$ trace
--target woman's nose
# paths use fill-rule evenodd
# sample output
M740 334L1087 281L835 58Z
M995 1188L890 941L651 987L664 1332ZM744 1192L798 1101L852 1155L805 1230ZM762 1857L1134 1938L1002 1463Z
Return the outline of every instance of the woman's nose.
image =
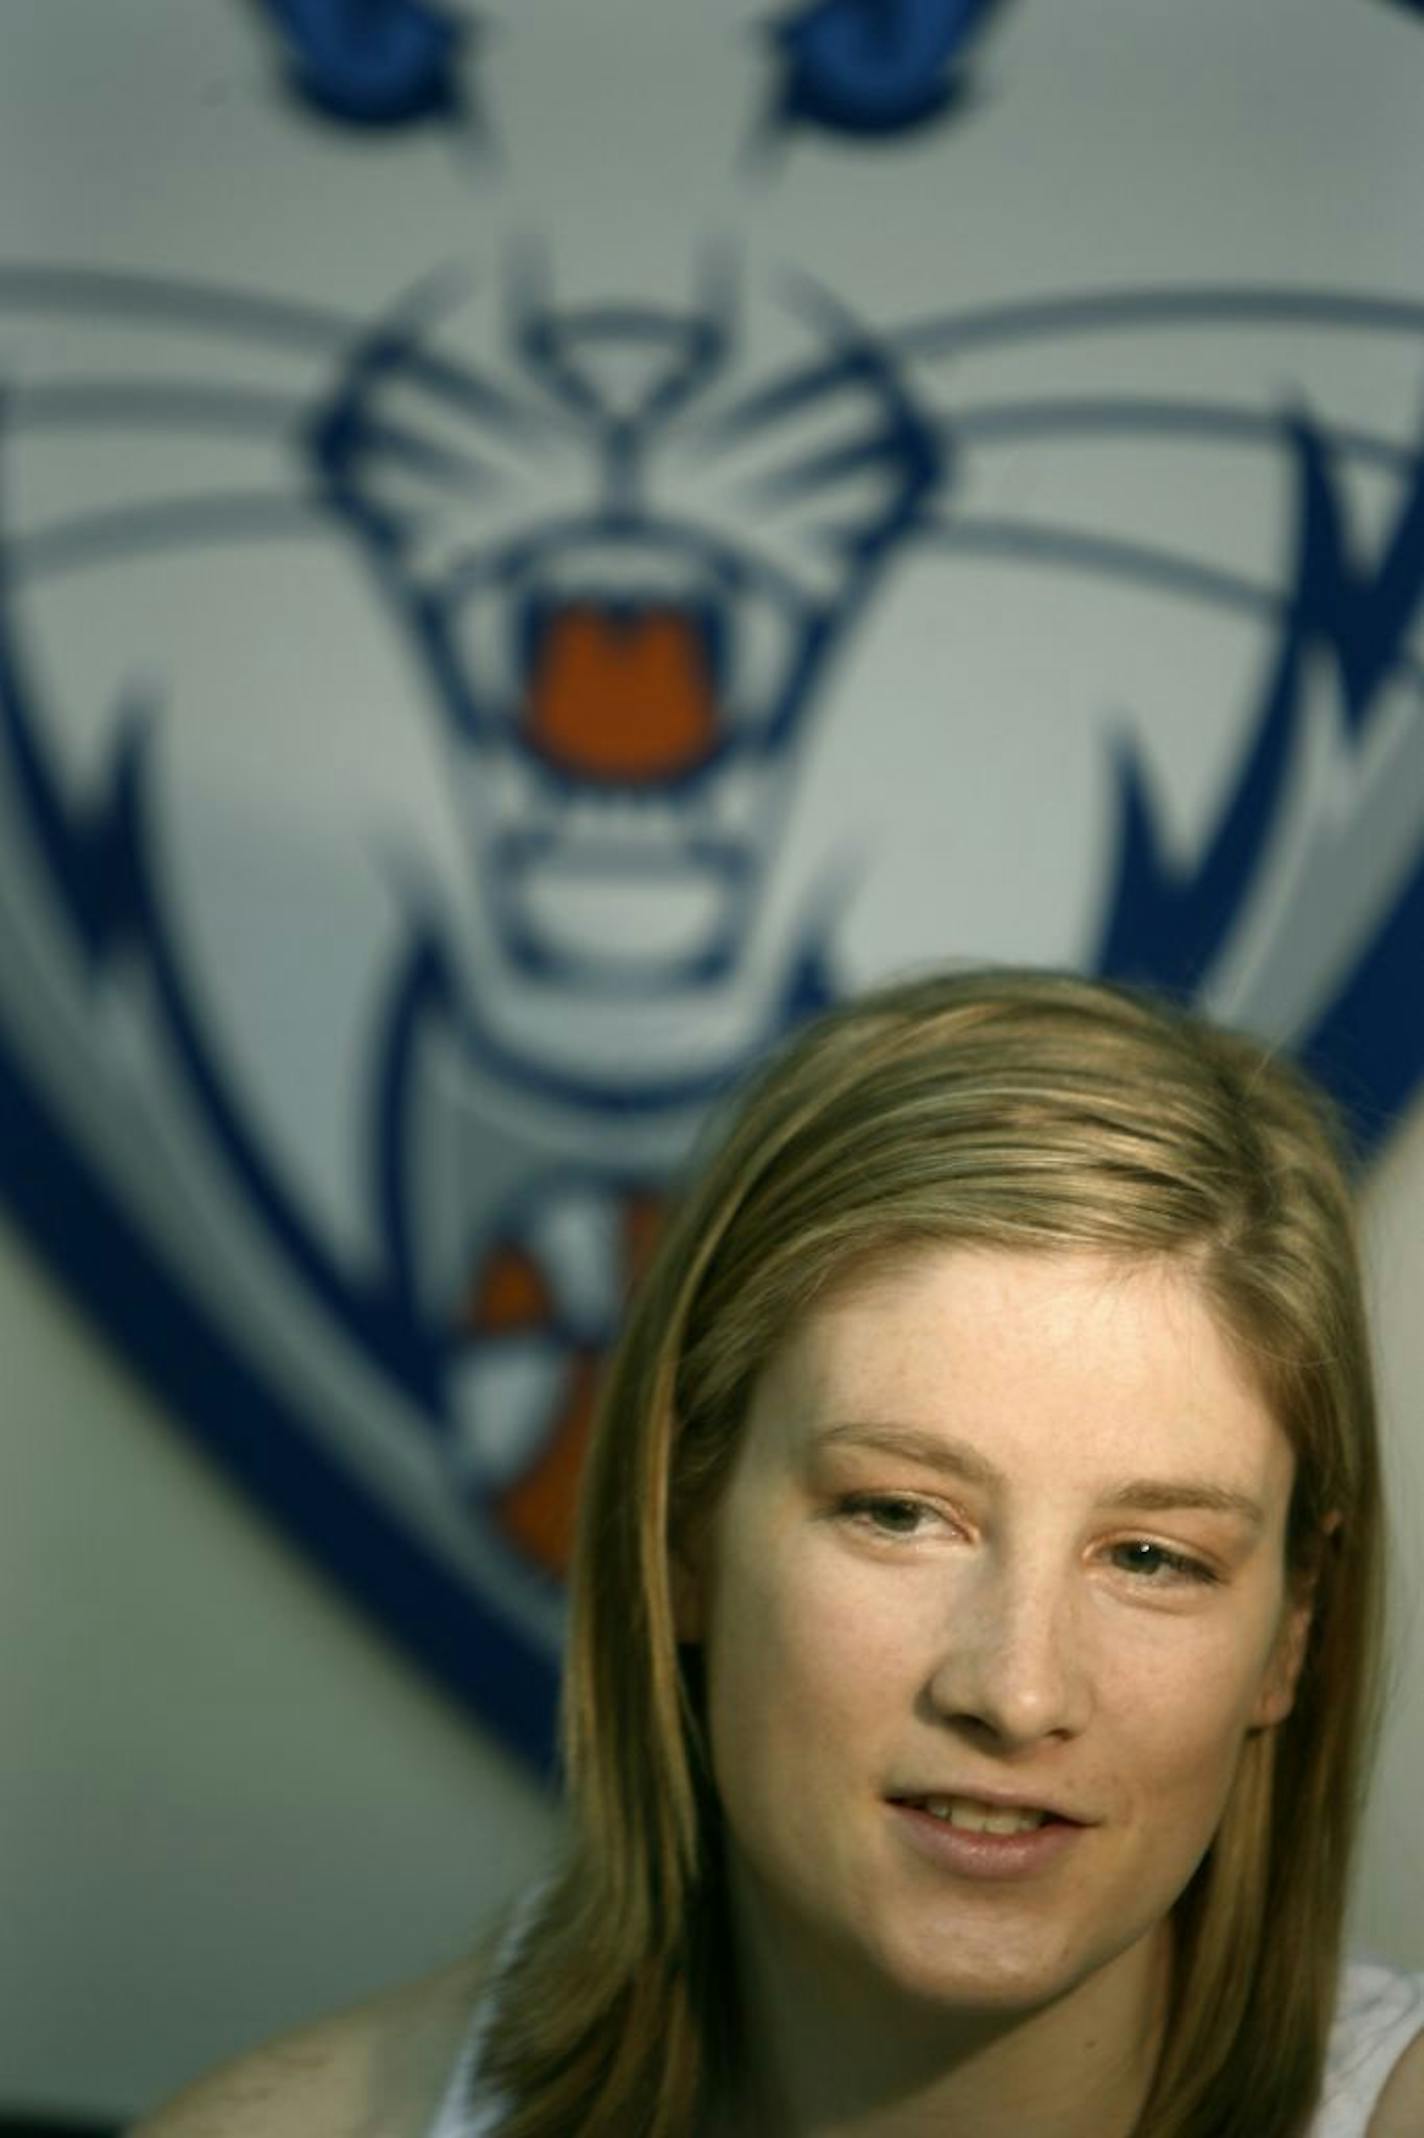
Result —
M957 1592L943 1631L940 1655L925 1690L936 1717L944 1722L971 1723L1011 1750L1050 1738L1078 1736L1086 1726L1093 1707L1092 1675L1069 1582L1046 1571L987 1558L974 1580Z

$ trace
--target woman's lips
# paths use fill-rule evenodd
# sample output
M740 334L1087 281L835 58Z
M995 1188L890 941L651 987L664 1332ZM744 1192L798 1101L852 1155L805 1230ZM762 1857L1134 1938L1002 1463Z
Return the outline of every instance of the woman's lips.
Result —
M898 1835L916 1854L945 1870L966 1878L986 1880L1025 1878L1047 1870L1073 1849L1087 1830L1086 1826L1038 1806L998 1804L976 1798L889 1798L886 1803ZM940 1805L959 1808L961 1824L945 1814ZM1012 1820L1012 1830L1001 1830Z

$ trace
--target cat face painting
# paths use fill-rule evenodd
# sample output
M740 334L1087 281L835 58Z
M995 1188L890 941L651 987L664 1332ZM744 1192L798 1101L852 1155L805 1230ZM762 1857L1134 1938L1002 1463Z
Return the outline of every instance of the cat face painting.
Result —
M901 967L959 956L1049 962L1157 980L1308 1055L1345 1096L1367 1141L1417 1084L1424 1034L1406 951L1424 895L1419 593L1424 586L1424 277L1412 211L1424 30L1408 8L1048 6L1045 0L533 0L477 7L433 0L155 0L140 23L98 0L59 0L9 32L0 103L0 1092L20 1128L9 1198L61 1273L282 1522L518 1745L546 1749L571 1498L598 1362L656 1229L664 1186L725 1084L802 1013Z

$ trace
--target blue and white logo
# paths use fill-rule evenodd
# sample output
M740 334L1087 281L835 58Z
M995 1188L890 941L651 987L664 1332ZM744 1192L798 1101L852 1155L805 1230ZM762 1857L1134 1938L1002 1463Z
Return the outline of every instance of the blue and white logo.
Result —
M114 141L132 158L151 109L180 164L145 217L119 211L97 257L57 191L50 254L0 263L0 1072L7 1196L47 1253L229 1467L439 1674L535 1759L547 1757L572 1492L599 1362L708 1102L808 1010L905 964L977 955L1062 962L1163 983L1302 1054L1335 1088L1367 1153L1424 1072L1424 444L1424 291L1358 262L1316 218L1306 123L1269 144L1208 57L1232 18L1216 4L1171 33L1101 0L1074 23L1032 0L830 0L794 7L467 10L415 0L207 0L207 32L116 74L120 29L80 0L94 79L119 82ZM1208 56L1182 143L1103 138L1138 76L1181 67L1176 37ZM1214 212L1204 144L1231 121L1227 151L1263 165L1229 225ZM1278 273L1272 187L1288 189L1325 266ZM1323 25L1367 91L1376 38Z

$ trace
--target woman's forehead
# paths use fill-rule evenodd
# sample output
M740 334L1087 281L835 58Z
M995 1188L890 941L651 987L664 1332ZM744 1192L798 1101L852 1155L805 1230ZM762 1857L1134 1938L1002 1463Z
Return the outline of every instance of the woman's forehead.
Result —
M1140 1261L1079 1251L1027 1252L952 1245L932 1247L850 1278L826 1295L779 1347L757 1382L748 1418L749 1436L765 1454L850 1445L849 1427L897 1428L979 1451L987 1467L1004 1473L1049 1468L1062 1478L1142 1474L1145 1465L1190 1466L1273 1500L1290 1492L1291 1447L1237 1349L1219 1327L1193 1270L1177 1260Z

